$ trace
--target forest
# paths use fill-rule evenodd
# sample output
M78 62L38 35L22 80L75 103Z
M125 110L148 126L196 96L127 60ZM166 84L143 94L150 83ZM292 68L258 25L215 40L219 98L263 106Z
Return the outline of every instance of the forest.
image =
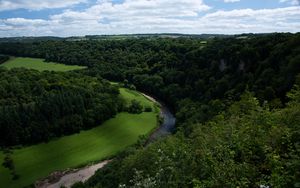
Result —
M100 78L85 76L75 72L64 73L48 72L50 71L41 72L33 70L17 69L7 70L1 67L0 72L1 76L0 81L0 146L26 145L48 141L52 138L79 132L80 130L92 128L112 117L118 112L122 110L122 100L118 98L119 90L115 87L111 86L108 82Z
M106 79L114 81L122 81L127 80L135 85L138 89L152 93L166 101L176 109L181 99L188 98L206 105L211 101L223 99L230 96L236 99L247 88L254 92L260 101L269 100L275 106L281 105L280 101L285 103L285 93L290 90L294 82L294 77L299 71L299 34L271 34L269 35L251 35L243 40L238 37L208 39L206 44L200 39L181 38L175 39L137 39L94 41L78 41L74 42L64 41L57 41L22 43L1 43L0 53L10 55L44 58L48 61L58 62L67 64L88 66L87 74L92 76L99 75Z
M300 87L295 87L292 91L288 93L289 101L283 109L270 110L269 106L260 106L258 101L251 92L245 92L239 101L235 102L225 111L217 115L205 123L188 123L192 130L186 137L180 130L173 136L154 144L146 148L137 147L125 152L118 158L99 171L90 179L85 184L79 183L73 186L73 188L114 187L192 187L200 188L205 187L260 187L264 186L277 187L298 187L300 176L300 150L299 146L300 138L299 132L300 112Z
M3 55L0 54L0 64L1 64L9 59L9 56Z
M83 65L89 68L75 73L57 73L16 70L1 70L7 80L12 79L14 83L25 82L18 85L19 91L8 92L3 80L0 85L10 98L1 102L3 113L14 121L19 109L29 114L18 118L27 123L29 118L36 118L28 128L43 125L40 130L47 129L51 132L38 141L51 137L68 133L54 128L47 128L46 124L57 125L62 124L73 131L77 131L78 127L93 126L95 122L100 122L110 117L120 109L122 102L118 103L113 99L118 93L112 86L106 85L102 78L114 81L129 83L138 90L149 93L166 102L176 114L176 133L168 138L151 144L147 147L134 146L118 155L114 161L99 171L85 183L78 183L72 187L258 187L262 186L279 187L300 187L300 134L300 97L299 85L300 81L300 34L275 33L266 35L233 36L226 38L211 38L207 39L191 38L151 38L92 41L65 41L5 42L0 44L0 54L29 57L44 58L50 62L57 62L70 65ZM19 134L13 136L1 135L2 145L6 145L16 136L21 141L13 144L26 143L31 136L21 128ZM54 119L45 120L41 106L43 105L53 105L54 111L68 114L54 114ZM104 110L107 116L99 118L94 115L96 110ZM75 117L80 120L81 124L76 126L72 122ZM37 83L41 84L39 91L31 87ZM101 102L102 108L97 108L97 96ZM62 99L66 102L66 106L59 106ZM59 77L59 82L53 81L53 76ZM31 80L22 79L22 76L31 77ZM18 128L18 121L12 123ZM74 77L82 81L74 82ZM88 85L89 90L81 85ZM78 108L74 104L85 107ZM99 88L93 86L98 83ZM91 116L94 121L89 122ZM98 89L104 94L99 94Z

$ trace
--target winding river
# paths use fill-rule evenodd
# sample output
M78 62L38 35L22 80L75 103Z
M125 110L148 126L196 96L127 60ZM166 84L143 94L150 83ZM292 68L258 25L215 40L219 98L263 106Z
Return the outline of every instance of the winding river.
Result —
M84 167L84 168L72 170L73 171L60 172L56 172L51 175L51 178L47 178L47 179L41 182L37 182L35 186L38 188L59 188L63 186L66 187L71 187L74 183L79 182L83 182L90 178L99 169L103 168L106 164L110 162L112 160L106 160L99 163ZM174 131L175 127L175 122L176 120L174 116L165 103L150 96L146 94L142 93L145 97L154 102L159 104L159 105L161 109L160 115L163 119L163 123L150 135L146 144L146 145L161 138L165 137L169 135ZM53 182L49 182L49 179L54 179L52 178L60 180Z
M163 119L163 123L149 136L147 143L148 144L159 139L168 135L172 133L175 129L175 122L176 120L174 116L171 112L170 110L165 103L150 96L143 93L144 96L152 101L157 103L160 105L160 109L161 109L160 115Z

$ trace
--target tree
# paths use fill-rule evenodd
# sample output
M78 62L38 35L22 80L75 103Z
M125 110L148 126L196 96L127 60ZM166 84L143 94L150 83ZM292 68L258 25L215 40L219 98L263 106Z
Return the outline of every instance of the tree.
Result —
M134 99L132 100L131 101L131 102L128 108L128 112L131 113L135 114L139 114L143 112L143 107L140 102Z
M13 160L11 156L12 152L9 150L5 151L4 163L3 161L2 165L3 167L8 169L9 170L10 170L12 177L13 180L15 180L19 179L19 175L16 173L15 166Z
M150 106L146 106L144 109L145 112L152 112L152 107Z

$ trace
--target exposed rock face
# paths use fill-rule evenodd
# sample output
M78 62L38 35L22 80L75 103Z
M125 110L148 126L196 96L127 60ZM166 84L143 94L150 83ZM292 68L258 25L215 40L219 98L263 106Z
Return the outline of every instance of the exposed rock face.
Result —
M226 63L224 59L221 59L220 62L219 69L222 73L227 67Z
M240 62L238 70L240 71L244 71L245 69L245 64L242 60L242 62Z

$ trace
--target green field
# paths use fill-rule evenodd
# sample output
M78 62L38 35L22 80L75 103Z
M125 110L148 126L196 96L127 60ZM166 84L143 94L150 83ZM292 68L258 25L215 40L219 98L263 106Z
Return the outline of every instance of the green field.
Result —
M44 143L20 149L13 150L13 158L16 168L16 172L20 175L20 179L14 181L12 180L8 170L0 166L0 187L8 187L12 188L17 187L22 187L30 184L41 178L45 177L54 171L61 170L89 163L89 162L102 160L115 154L129 146L135 143L140 135L145 135L151 132L157 125L157 118L158 110L155 104L144 97L139 93L122 88L121 87L120 91L123 98L127 101L134 99L138 100L144 105L152 106L155 110L146 113L138 114L119 113L116 117L107 121L100 126L90 130L81 132L81 133L57 139L48 143ZM1 164L4 157L2 152L0 155Z
M9 69L14 68L18 68L22 67L24 68L33 69L41 71L49 70L50 71L68 71L82 69L86 68L86 67L74 65L67 65L50 62L45 62L44 59L32 58L15 57L11 57L11 59L4 63L0 65Z

